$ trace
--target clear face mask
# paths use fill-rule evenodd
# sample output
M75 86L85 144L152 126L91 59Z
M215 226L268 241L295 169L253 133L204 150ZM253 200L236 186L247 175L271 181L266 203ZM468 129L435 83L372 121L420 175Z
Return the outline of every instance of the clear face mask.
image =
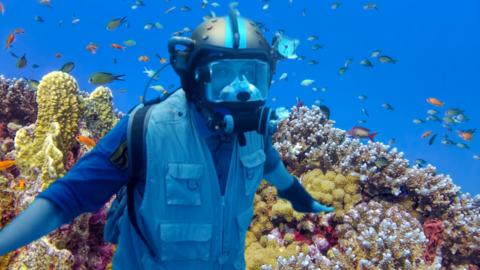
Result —
M215 61L209 64L208 68L210 75L210 80L206 85L206 98L211 102L217 103L222 102L239 102L258 101L265 100L267 96L269 81L269 65L265 62L257 60L247 59L224 59L226 60Z

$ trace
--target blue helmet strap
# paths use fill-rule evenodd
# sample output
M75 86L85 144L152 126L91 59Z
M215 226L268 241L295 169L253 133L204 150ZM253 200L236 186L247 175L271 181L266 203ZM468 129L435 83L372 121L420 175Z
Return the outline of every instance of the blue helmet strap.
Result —
M238 20L237 16L237 12L235 9L231 9L229 15L229 16L231 23L231 30L233 33L233 42L234 40L233 47L234 49L238 49L239 47L239 38L240 40L239 31Z

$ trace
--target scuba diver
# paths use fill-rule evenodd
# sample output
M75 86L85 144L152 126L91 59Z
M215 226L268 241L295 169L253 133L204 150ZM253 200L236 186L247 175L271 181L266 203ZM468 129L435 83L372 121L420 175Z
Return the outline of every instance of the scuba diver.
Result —
M104 232L105 241L118 244L112 263L113 269L179 269L245 269L244 248L245 238L253 213L254 194L263 178L275 186L280 197L290 201L296 211L307 213L332 212L334 208L323 205L316 201L286 169L277 150L273 148L271 137L276 127L275 111L265 106L268 92L277 62L281 56L276 48L268 43L254 22L239 15L233 8L227 16L210 18L198 26L190 37L174 36L169 40L170 63L181 80L181 87L161 99L136 105L86 154L67 173L38 195L32 204L0 231L0 256L26 245L70 222L82 213L96 211L107 203L116 192L117 197L109 211ZM129 186L126 196L120 191ZM123 198L128 197L128 204Z

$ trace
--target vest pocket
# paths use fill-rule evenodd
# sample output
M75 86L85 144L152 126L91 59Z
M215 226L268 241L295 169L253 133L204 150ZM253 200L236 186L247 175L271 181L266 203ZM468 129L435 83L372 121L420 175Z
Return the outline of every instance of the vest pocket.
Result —
M168 163L168 171L166 177L166 203L169 205L201 205L200 178L203 173L203 164L177 163Z
M263 164L265 163L266 157L263 149L259 149L251 153L242 155L240 158L243 167L245 182L245 195L250 195L256 191L258 184L261 179L263 175Z
M161 252L160 256L162 261L173 260L202 260L206 261L210 260L210 255L212 232L212 224L160 224L160 234L162 242L161 245Z

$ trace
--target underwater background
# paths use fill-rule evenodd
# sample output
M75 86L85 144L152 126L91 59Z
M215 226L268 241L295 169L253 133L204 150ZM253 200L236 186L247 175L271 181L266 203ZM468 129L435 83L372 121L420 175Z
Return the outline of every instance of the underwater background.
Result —
M333 215L300 214L294 211L288 202L278 199L275 188L262 181L255 198L255 213L246 238L245 256L248 269L309 269L314 266L323 269L477 269L480 264L480 195L480 146L476 130L480 125L479 91L480 87L480 35L480 1L326 1L274 0L268 1L237 1L240 14L257 22L268 39L277 31L298 40L297 59L279 61L267 104L273 107L286 107L290 113L280 125L273 142L290 172L298 177L313 197L338 209ZM67 172L93 145L115 125L121 115L140 102L150 72L168 64L167 40L174 33L186 35L208 16L225 16L228 11L228 1L136 1L0 0L0 104L0 228L26 208L38 193ZM0 269L108 269L115 246L102 241L102 231L108 204L97 212L84 214L45 237L0 258ZM147 100L179 87L179 79L168 66L151 85ZM124 81L114 81L99 87L88 82L92 75L101 71L123 76ZM373 140L352 138L345 132L356 126L361 126L378 133ZM106 27L123 17L122 21L110 30ZM319 109L320 104L329 107L330 115Z

